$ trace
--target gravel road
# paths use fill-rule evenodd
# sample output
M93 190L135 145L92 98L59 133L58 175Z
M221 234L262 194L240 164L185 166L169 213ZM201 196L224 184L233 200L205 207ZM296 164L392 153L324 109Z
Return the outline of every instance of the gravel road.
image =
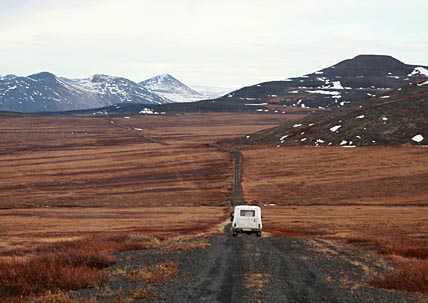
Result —
M212 236L208 247L189 250L174 250L158 248L146 250L121 252L117 254L119 262L110 269L112 280L102 288L82 290L72 293L72 297L96 297L98 302L117 302L124 299L129 291L151 287L153 294L151 298L132 301L128 302L211 302L232 302L241 303L245 302L292 303L321 302L383 302L396 303L428 302L428 296L383 290L369 287L367 282L375 276L385 272L389 265L379 260L375 251L357 249L351 245L344 245L316 238L273 238L267 237L259 238L254 235L241 235L236 238L232 238L227 226L224 233ZM143 282L131 282L125 276L144 265L151 265L166 261L179 262L181 271L171 282L147 285Z

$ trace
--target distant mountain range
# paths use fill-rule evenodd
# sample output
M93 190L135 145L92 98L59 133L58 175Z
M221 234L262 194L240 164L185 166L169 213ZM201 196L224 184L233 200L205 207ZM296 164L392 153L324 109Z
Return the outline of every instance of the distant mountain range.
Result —
M6 111L31 112L48 112L70 110L76 110L88 108L96 108L121 103L163 104L171 101L152 92L134 82L124 78L101 75L95 75L91 78L79 80L72 80L58 77L53 74L47 72L43 72L25 77L11 77L0 81L0 110Z
M75 79L61 78L47 72L43 72L25 77L20 77L13 75L0 76L0 111L14 111L26 113L37 112L59 112L73 110L81 110L93 108L97 108L126 103L151 105L178 102L187 102L205 99L209 99L212 95L197 92L170 75L160 75L144 81L139 84L125 78L98 74L86 79Z
M421 81L428 77L428 66L406 64L390 56L374 55L361 55L341 62L332 66L304 76L278 81L266 82L240 89L229 93L222 89L202 88L198 91L184 84L169 74L159 75L139 83L123 78L104 75L95 75L91 78L75 80L57 77L50 73L45 72L25 77L10 75L0 77L0 110L24 112L61 112L75 110L95 109L100 108L105 111L130 114L143 112L148 105L151 112L198 112L211 111L270 112L277 113L304 112L308 113L341 107L350 103L376 97L390 90Z
M234 144L272 144L278 147L303 145L312 146L340 146L344 147L390 145L428 145L428 79L393 90L376 97L356 102L345 107L309 116L297 122L291 122L285 125L261 131L230 142Z
M303 76L280 81L267 82L243 88L226 94L218 98L190 103L173 103L149 106L149 111L145 110L146 106L131 104L104 108L103 111L107 111L112 114L128 114L164 112L168 114L191 112L249 112L287 114L294 113L312 113L339 108L356 101L374 98L396 88L408 85L428 78L428 67L421 65L408 65L390 56L374 55L361 55L352 59L346 60L325 69Z

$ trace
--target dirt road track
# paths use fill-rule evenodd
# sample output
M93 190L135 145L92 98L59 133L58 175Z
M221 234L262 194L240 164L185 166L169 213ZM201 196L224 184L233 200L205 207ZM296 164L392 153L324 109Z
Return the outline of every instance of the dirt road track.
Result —
M160 139L154 138L145 134L144 134L142 129L135 128L123 125L120 124L115 121L109 116L107 115L106 117L109 124L113 127L121 128L122 129L136 133L147 141L158 144L168 146L166 145L170 145L164 141Z
M226 152L230 153L233 159L233 172L232 176L231 197L231 202L232 206L239 205L244 203L242 188L242 168L243 156L241 152L235 149L225 147L219 144L211 144L210 146L217 148Z
M363 252L350 245L338 245L328 241L315 239L271 238L259 238L255 236L241 235L236 238L231 237L228 225L223 235L212 236L209 247L202 249L174 251L158 249L121 252L117 254L119 262L111 268L112 280L101 289L89 289L73 293L73 297L96 297L99 302L115 302L119 299L123 299L125 294L130 291L148 287L144 282L131 282L126 279L126 274L145 265L152 265L160 262L171 261L180 263L180 273L171 283L151 284L154 297L134 302L215 303L257 303L261 302L272 303L336 303L361 303L365 302L414 303L428 302L428 297L424 296L376 289L368 286L367 281L386 270L380 265L375 254Z

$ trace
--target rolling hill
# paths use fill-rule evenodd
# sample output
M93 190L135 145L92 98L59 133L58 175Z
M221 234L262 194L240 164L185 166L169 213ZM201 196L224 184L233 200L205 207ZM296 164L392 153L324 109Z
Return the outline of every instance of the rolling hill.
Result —
M285 146L341 146L346 147L388 145L394 146L411 144L416 145L428 145L428 80L426 79L417 83L405 86L388 92L380 96L366 100L358 101L339 109L328 111L315 115L308 116L296 123L291 123L278 127L262 131L228 142L234 144L274 144L278 147Z
M304 76L292 78L281 81L273 81L242 88L219 99L234 102L246 101L253 104L259 104L271 109L281 111L297 108L312 108L325 109L341 107L354 101L370 98L384 93L389 90L419 81L428 76L428 67L419 65L408 65L390 56L378 55L360 55L354 58L342 61L332 66Z

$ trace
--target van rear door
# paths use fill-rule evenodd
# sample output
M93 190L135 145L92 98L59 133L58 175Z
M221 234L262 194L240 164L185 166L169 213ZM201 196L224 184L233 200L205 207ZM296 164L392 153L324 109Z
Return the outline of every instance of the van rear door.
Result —
M246 229L250 230L254 229L258 227L258 223L256 217L255 210L241 209L239 212L239 220L238 224L240 228L244 230Z

